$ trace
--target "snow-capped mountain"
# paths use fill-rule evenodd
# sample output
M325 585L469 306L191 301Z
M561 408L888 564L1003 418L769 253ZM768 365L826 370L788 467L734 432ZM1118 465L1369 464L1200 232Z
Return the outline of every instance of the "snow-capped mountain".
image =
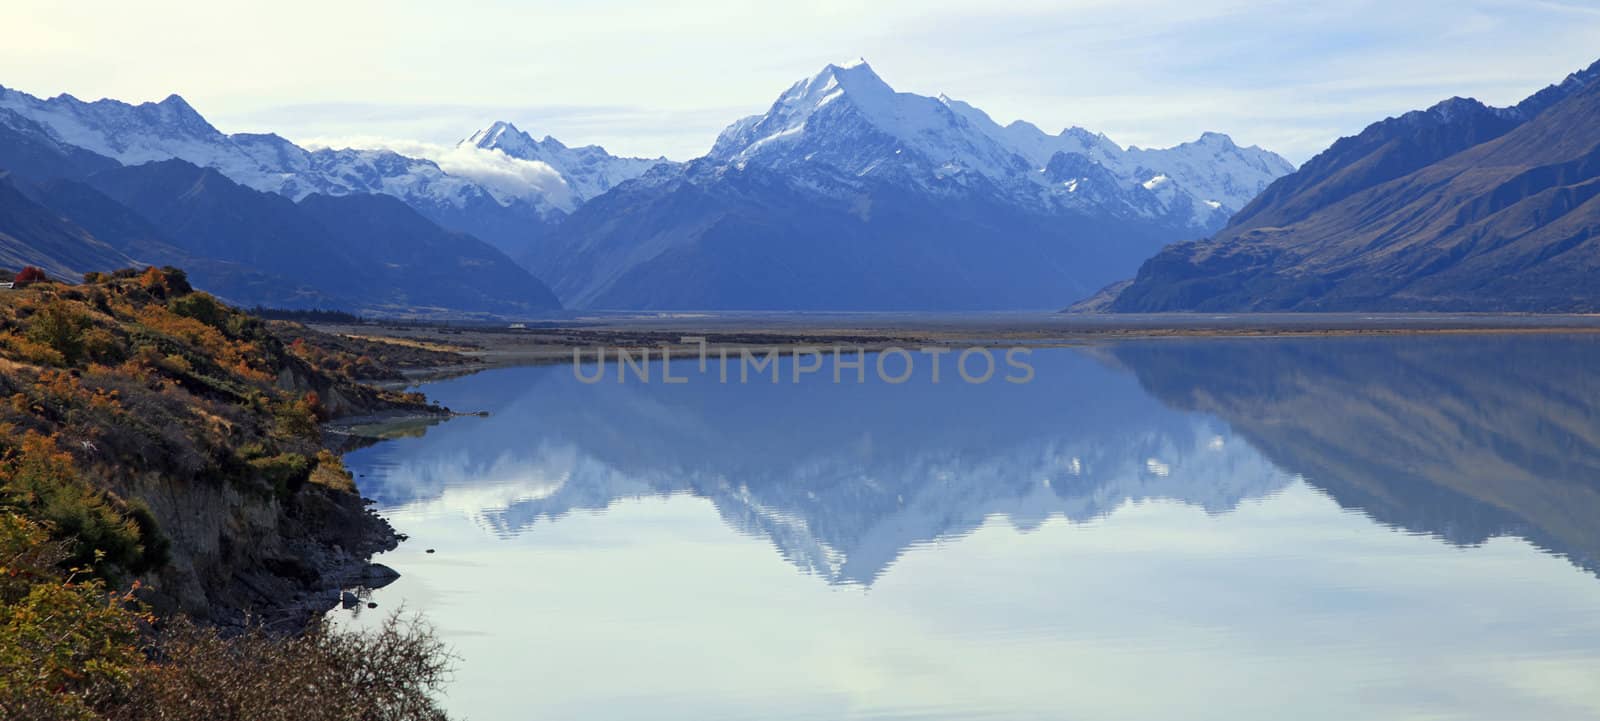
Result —
M523 200L504 203L471 180L447 174L434 163L378 150L306 150L276 135L222 134L178 96L137 106L110 100L84 102L67 95L45 100L0 87L0 170L25 180L28 198L79 233L77 248L62 248L44 224L0 223L0 235L14 234L24 252L10 253L8 265L45 264L58 276L146 263L183 265L198 286L233 301L287 307L338 307L377 313L446 312L522 313L559 307L549 290L506 255L438 218L452 216L480 225L498 222L522 234L540 221L539 211ZM107 247L124 254L119 261L93 251Z
M468 179L447 174L431 161L406 157L388 150L323 149L310 151L274 134L225 134L216 129L180 96L172 94L159 103L130 104L108 99L86 102L65 94L45 100L14 90L0 88L0 108L10 110L45 127L57 140L107 156L127 165L177 158L217 170L235 182L257 190L276 193L298 200L315 192L330 195L377 192L420 204L461 208L491 198L487 190Z
M783 91L765 113L738 120L721 133L707 157L651 172L581 207L522 261L551 284L569 307L639 309L862 310L955 310L1047 308L1131 274L1138 263L1167 243L1208 235L1275 178L1294 170L1288 162L1264 149L1239 147L1223 134L1207 133L1195 141L1167 149L1123 148L1102 135L1074 127L1052 136L1027 123L997 124L979 109L954 99L896 92L864 62L831 66Z
M117 162L99 154L57 140L46 128L24 116L4 108L0 108L0 170L35 181L56 178L77 178L102 170L117 167Z
M305 148L274 134L222 133L176 94L158 103L131 104L109 99L87 102L65 94L47 99L0 87L0 110L44 130L54 142L91 151L127 165L175 159L214 169L237 183L256 190L280 194L297 201L315 193L324 195L381 194L397 197L443 227L471 233L506 252L519 255L580 204L621 181L639 175L661 161L615 158L596 146L569 149L550 137L537 143L508 124L499 123L465 141L458 147L486 154L461 163L458 156L438 160L410 157L384 148Z
M766 113L737 121L720 135L708 157L713 160L743 166L754 163L773 169L793 169L804 164L827 165L855 176L908 174L912 179L930 173L940 177L954 177L970 171L998 181L1027 173L1029 163L1007 147L978 132L937 99L894 91L863 62L845 66L828 65L821 73L797 83L784 92Z
M542 140L536 140L509 122L497 121L474 134L460 144L486 150L497 150L512 158L543 163L559 174L569 190L567 198L551 198L551 202L567 212L621 183L638 177L660 164L675 165L664 157L653 159L619 157L611 155L602 147L593 145L570 148L547 134Z
M942 95L936 98L895 91L863 61L829 66L785 91L767 113L738 121L721 134L709 158L742 166L752 162L790 171L806 164L825 164L855 176L898 176L913 181L976 174L1007 188L1021 200L1058 204L1064 207L1175 220L1196 229L1214 229L1273 181L1295 169L1284 158L1258 147L1239 147L1226 135L1208 132L1192 142L1165 149L1123 148L1104 136L1074 126L1053 136L1022 120L1002 127L977 107ZM1080 194L1081 184L1103 178L1115 182L1095 198ZM1051 163L1082 169L1080 176L1050 172Z

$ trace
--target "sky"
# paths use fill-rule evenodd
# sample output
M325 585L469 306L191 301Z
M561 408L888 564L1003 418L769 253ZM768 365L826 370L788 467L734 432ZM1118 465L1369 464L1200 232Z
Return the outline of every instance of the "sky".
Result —
M509 120L536 137L551 134L569 145L599 144L620 155L690 159L706 152L721 129L740 117L765 111L784 88L832 63L863 57L897 90L965 99L1003 123L1023 118L1051 132L1075 125L1105 133L1122 145L1170 146L1210 130L1277 151L1297 163L1372 122L1458 94L1507 105L1600 58L1600 3L1593 0L1350 0L1338 3L1277 0L817 0L777 3L748 0L651 0L388 2L280 0L272 3L147 1L131 3L6 0L0 7L0 84L47 98L60 93L137 102L179 93L224 132L274 132L306 145L449 145L496 120Z

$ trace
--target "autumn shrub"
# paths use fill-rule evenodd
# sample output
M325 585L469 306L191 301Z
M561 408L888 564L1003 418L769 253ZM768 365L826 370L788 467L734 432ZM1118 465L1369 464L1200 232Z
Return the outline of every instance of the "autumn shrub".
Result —
M23 268L14 276L13 281L15 287L20 288L37 283L48 282L49 279L43 270L34 266L27 266Z
M47 344L37 342L26 336L7 331L0 334L0 345L9 355L26 362L37 365L50 366L62 366L67 363L66 358L59 352Z
M293 438L316 438L320 436L319 423L325 416L325 411L322 406L320 399L315 392L310 392L298 399L278 403L274 410L277 432L282 436Z
M142 325L158 333L173 337L183 344L197 347L215 355L220 355L226 347L227 339L215 328L199 320L172 312L162 305L150 304L141 309L137 318Z
M355 493L357 489L352 474L347 470L339 456L327 450L320 450L315 458L317 462L309 477L310 482L343 492Z
M329 420L329 415L320 395L315 391L307 391L300 401L318 422Z
M233 313L205 294L191 294L174 299L166 305L152 303L137 309L133 318L138 324L131 341L136 353L143 347L152 346L166 353L168 358L174 355L186 355L185 369L172 369L181 374L197 371L216 377L232 374L252 382L271 382L275 377L272 370L275 366L259 339L268 338L259 326L247 320L235 322Z
M156 298L163 299L167 297L166 276L159 268L149 267L139 276L140 285L144 291Z

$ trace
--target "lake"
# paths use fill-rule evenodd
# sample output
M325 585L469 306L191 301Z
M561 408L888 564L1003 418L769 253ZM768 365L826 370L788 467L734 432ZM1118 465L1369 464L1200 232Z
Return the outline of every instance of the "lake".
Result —
M380 559L404 577L371 595L379 608L334 613L358 624L400 607L424 613L461 658L445 705L467 719L1485 719L1600 719L1600 336L1462 335L1374 338L1151 340L1032 351L1030 383L969 383L919 363L907 382L833 380L828 356L817 373L723 384L691 359L672 362L683 383L622 381L580 382L569 365L497 369L420 387L456 411L487 411L348 454L361 489L410 541Z

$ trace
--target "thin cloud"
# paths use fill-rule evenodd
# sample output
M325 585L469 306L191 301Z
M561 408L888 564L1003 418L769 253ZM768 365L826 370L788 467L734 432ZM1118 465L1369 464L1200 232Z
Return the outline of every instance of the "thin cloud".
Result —
M547 105L475 105L416 103L334 102L260 107L241 112L207 113L207 117L223 132L274 132L301 144L351 140L372 143L419 141L426 144L451 146L497 120L509 121L536 137L549 135L569 146L598 145L617 156L686 160L705 154L723 125L756 110L752 108L719 106L684 111L637 106Z
M468 144L448 145L413 140L363 136L306 139L302 144L309 148L342 148L387 149L406 156L431 160L447 173L469 179L483 186L501 200L516 198L531 200L541 199L569 212L577 206L570 188L559 172L544 162L514 158L497 149L483 149Z

